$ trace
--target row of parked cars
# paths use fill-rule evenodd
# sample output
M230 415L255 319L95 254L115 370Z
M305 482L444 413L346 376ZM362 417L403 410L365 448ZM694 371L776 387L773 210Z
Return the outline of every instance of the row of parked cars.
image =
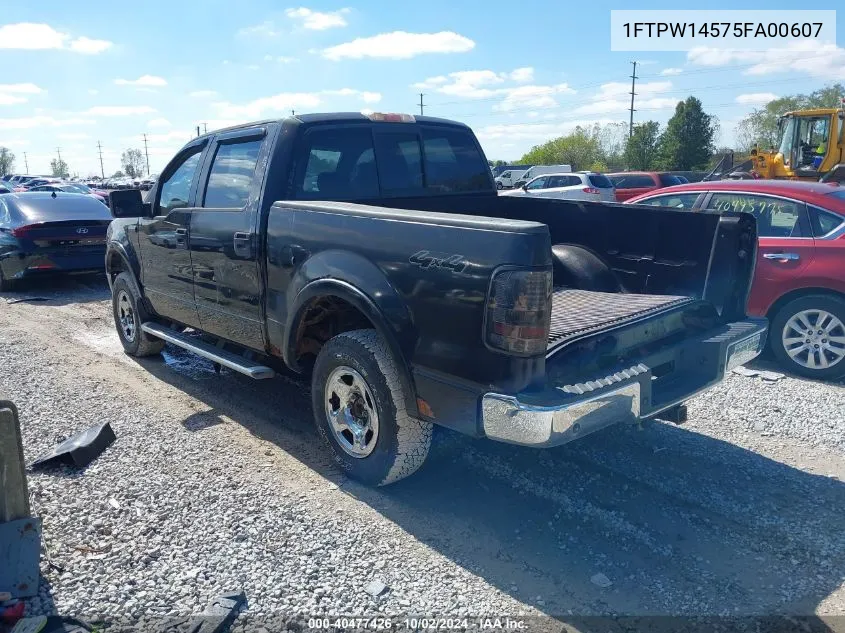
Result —
M600 172L560 170L561 166L553 166L554 171L549 171L549 166L531 167L526 173L532 178L524 182L525 175L518 178L512 188L500 186L508 180L504 175L513 172L507 172L496 178L497 188L501 195L516 196L535 196L579 200L619 202L666 187L689 183L687 176L661 172L632 171L604 174Z
M28 192L43 192L85 195L96 199L104 204L108 205L108 192L82 182L65 180L47 176L17 176L3 176L0 180L0 194Z
M153 185L156 181L158 176L155 173L144 178L134 178L124 177L108 178L101 180L92 180L87 183L90 187L98 186L103 189L112 190L135 189L147 190L151 189Z

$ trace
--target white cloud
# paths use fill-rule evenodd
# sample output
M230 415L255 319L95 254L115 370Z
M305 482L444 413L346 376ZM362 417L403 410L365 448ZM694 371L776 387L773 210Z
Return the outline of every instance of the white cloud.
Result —
M239 29L236 35L247 37L274 37L279 35L275 25L272 21L268 20L259 24Z
M26 129L46 127L58 127L82 125L87 125L96 123L94 119L79 117L72 117L64 119L59 119L54 117L41 115L37 116L17 118L0 119L0 129Z
M151 87L161 87L167 85L167 81L162 77L150 75L141 75L138 79L130 80L120 78L113 80L116 85L138 86Z
M249 70L258 70L261 68L257 65L253 64L249 65L248 65L245 67Z
M104 51L112 46L112 42L104 40L96 40L81 36L71 40L70 34L59 32L48 24L38 23L21 22L0 26L0 49L44 50L49 49L65 49L84 54L96 54Z
M281 64L288 64L297 61L296 58L287 56L274 56L269 54L264 56L264 61L268 62L272 62L274 61Z
M630 85L624 82L609 82L601 85L598 92L591 97L591 102L573 109L571 113L577 115L602 115L626 112L630 107ZM637 96L635 107L639 110L657 110L674 108L679 100L659 95L670 91L673 85L672 81L655 81L638 84L636 88Z
M771 93L750 93L738 95L735 99L737 103L745 105L764 105L778 98L778 95Z
M88 92L88 94L93 95L95 95L99 94L99 90L95 89L89 89Z
M509 76L513 81L520 82L528 82L534 80L534 69L531 67L522 67L515 70L511 72Z
M528 85L505 90L506 95L502 102L494 106L494 110L507 112L522 108L549 108L558 105L554 95L575 93L566 83L550 86Z
M454 32L444 31L433 33L411 33L403 31L395 31L354 40L324 49L321 53L323 57L330 60L374 58L397 59L407 59L423 54L468 52L476 46L474 41Z
M579 126L591 126L596 123L603 124L616 122L616 119L584 119L545 123L523 123L490 125L480 128L476 132L481 141L492 141L505 138L509 141L544 141L567 134Z
M815 40L799 40L790 42L779 48L773 48L761 51L722 49L698 47L687 52L687 61L696 65L716 67L730 65L739 65L748 66L742 73L746 75L763 75L784 72L795 72L823 78L829 81L845 80L845 49L831 43L822 43Z
M9 147L13 148L24 147L28 146L31 144L29 140L25 139L5 139L0 141L0 147Z
M684 71L680 68L671 67L663 69L660 73L660 75L665 76L673 76L681 74Z
M170 127L171 123L167 119L163 118L156 118L147 122L147 126L152 128L161 127Z
M73 40L70 44L70 50L84 54L98 54L112 47L113 43L106 40L91 39L83 36Z
M0 84L0 93L31 94L39 94L45 91L35 84L29 83L18 83L16 84Z
M43 49L58 49L63 48L68 35L57 31L47 24L39 23L17 23L3 25L0 29L0 48L11 49L26 49L30 50Z
M495 90L489 88L488 86L504 83L507 73L497 73L491 70L454 71L447 76L435 76L412 85L413 87L422 90L430 90L446 95L468 98L486 98L496 94Z
M157 111L149 106L95 106L86 111L86 114L106 116L128 116L132 115L149 114Z
M289 18L300 21L305 29L316 30L324 30L332 28L343 27L347 26L347 22L344 16L350 12L349 8L345 8L331 12L319 12L303 7L287 9L285 13Z
M375 103L381 100L382 94L375 92L363 91L347 88L333 90L327 90L311 93L281 93L273 96L261 98L242 104L235 104L227 102L219 102L213 104L220 119L238 122L257 119L269 113L280 113L287 114L289 110L310 109L316 108L324 103L325 97L351 97L356 98L365 103Z
M64 140L83 140L91 138L87 133L60 133L62 134L57 134L57 138Z
M5 105L14 105L27 102L27 98L14 95L0 93L0 106Z
M150 146L149 150L152 154L152 147L164 144L182 144L195 136L184 130L176 130L172 131L155 134L146 134L147 141ZM143 142L143 135L138 134L130 136L122 137L126 141Z
M212 98L217 96L219 94L213 90L197 90L199 91L194 91L188 94L190 97L199 98Z

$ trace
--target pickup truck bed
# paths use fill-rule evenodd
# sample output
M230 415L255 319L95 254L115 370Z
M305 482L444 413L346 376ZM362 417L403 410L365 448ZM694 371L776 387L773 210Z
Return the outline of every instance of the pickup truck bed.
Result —
M564 288L555 288L552 297L552 309L548 348L550 350L561 347L573 339L611 328L622 326L639 319L654 316L695 302L693 297L666 295L625 294L601 292Z

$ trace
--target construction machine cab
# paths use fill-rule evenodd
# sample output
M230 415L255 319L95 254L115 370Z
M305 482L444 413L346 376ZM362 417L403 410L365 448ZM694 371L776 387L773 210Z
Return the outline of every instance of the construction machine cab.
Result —
M777 147L768 152L758 151L754 153L755 170L764 178L809 180L816 181L845 163L845 109L827 108L789 112L779 118L778 127L780 141Z

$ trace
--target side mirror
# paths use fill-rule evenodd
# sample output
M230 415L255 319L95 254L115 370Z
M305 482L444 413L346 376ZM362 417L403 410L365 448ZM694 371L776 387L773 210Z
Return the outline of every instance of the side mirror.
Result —
M129 189L125 190L116 190L112 191L108 194L109 200L109 205L113 217L118 218L132 218L149 217L151 212L151 204L143 202L142 196L140 190L134 189Z
M527 192L528 190L527 184L524 184L521 188L525 191Z

